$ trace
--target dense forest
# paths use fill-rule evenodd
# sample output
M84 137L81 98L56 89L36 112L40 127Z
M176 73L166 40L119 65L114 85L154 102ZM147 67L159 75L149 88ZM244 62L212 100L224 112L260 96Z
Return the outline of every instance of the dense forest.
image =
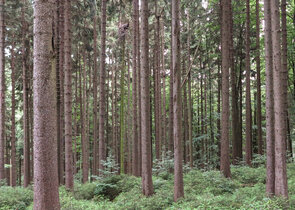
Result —
M0 209L31 209L40 210L63 209L250 209L295 209L295 167L294 163L295 129L295 1L289 0L67 0L0 0Z

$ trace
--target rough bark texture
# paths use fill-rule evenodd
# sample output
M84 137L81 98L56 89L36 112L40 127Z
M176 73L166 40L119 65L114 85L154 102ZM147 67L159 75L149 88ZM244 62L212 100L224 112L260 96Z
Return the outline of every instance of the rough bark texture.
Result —
M24 160L24 187L28 186L30 182L30 148L29 129L29 118L28 114L29 109L28 107L29 103L28 98L28 91L29 87L28 78L28 67L27 62L28 50L28 46L26 38L27 24L25 20L25 0L23 0L23 4L24 4L21 10L22 15L22 50L21 48L22 54L22 70L23 92L23 125L24 147L24 154L23 152Z
M0 180L3 180L5 177L5 171L4 167L5 161L4 157L5 147L5 56L4 52L5 44L5 36L4 15L4 0L0 0L0 119L0 169Z
M230 170L229 151L229 75L230 61L229 42L230 32L229 28L230 20L230 8L231 0L221 0L222 16L222 23L221 27L222 37L221 45L222 55L222 113L221 120L222 118L221 129L221 147L220 170L226 178L231 176Z
M289 142L290 135L289 134L288 129L289 125L288 116L288 57L287 38L287 16L286 7L287 5L286 0L282 0L281 3L281 14L282 40L282 55L281 53L282 59L282 79L285 83L284 84L283 90L284 88L284 100L285 124L285 129L287 133L287 142ZM292 154L292 148L291 151L289 150L290 146L288 146L286 145L292 145L292 143L290 144L289 143L285 145L288 150L288 153Z
M191 169L193 166L193 148L192 131L192 122L193 118L192 99L192 93L191 88L192 90L191 77L191 72L189 72L188 77L188 123L189 129L188 133L189 143L189 159ZM188 12L187 16L188 26L188 38L187 42L188 56L188 65L189 69L191 67L190 48L191 35L190 30L190 15Z
M87 134L87 109L87 84L86 65L86 57L85 50L84 48L83 55L83 82L82 105L83 109L82 120L82 132L81 136L82 146L82 182L85 183L88 181L89 165L89 151L88 153L89 142Z
M10 182L10 186L16 186L16 180L17 176L16 171L16 144L15 117L15 109L16 105L15 96L15 52L14 54L15 48L15 44L13 41L11 49L11 82L12 86L11 95L11 159Z
M181 57L180 50L180 23L179 18L180 0L172 0L172 60L173 82L173 120L174 124L173 126L174 148L174 200L176 201L180 198L184 196L183 178L182 163L182 144L181 133L182 117L181 86L181 74L180 55Z
M93 80L93 173L94 175L98 175L98 162L99 160L98 153L97 130L97 25L97 17L96 4L96 0L93 2L95 3L94 8L93 27L93 53L94 58Z
M246 153L246 157L245 157L247 165L251 165L252 155L252 142L251 115L251 101L250 82L250 4L249 0L247 0L246 3L246 59L245 63L246 67L246 132L246 144L245 149Z
M137 104L137 70L137 57L138 31L137 33L138 25L138 0L133 0L133 38L132 59L132 91L133 111L133 119L132 117L133 123L133 136L132 134L133 139L132 160L132 174L135 176L140 176L139 160L139 156L138 145L139 145L138 136L137 111L138 113Z
M71 83L72 77L71 72L72 74L71 59L71 4L71 0L65 0L64 9L64 47L64 69L65 73L64 84L64 93L65 101L64 105L65 117L65 170L65 180L66 188L73 189L73 162L72 139L72 96Z
M106 0L102 0L101 13L102 17L101 18L101 41L100 70L100 90L99 111L99 169L102 170L104 169L103 162L106 158L105 143L105 122L106 108L105 87L105 75L106 73L105 62L106 44L105 46L106 40Z
M148 19L149 15L148 6L148 0L141 0L141 28L140 26L141 33L141 49L140 47L141 55L141 73L140 77L141 81L141 134L142 156L142 189L144 195L149 196L153 194L152 171L151 146L150 120L149 122L150 110L150 83L149 79L150 75L149 64L149 49L148 26Z
M54 0L36 0L33 5L34 9L34 73L33 77L34 105L34 187L34 209L59 209L60 207L59 203L58 184L57 159L56 130L56 98L55 69L55 53L53 49L52 42L53 36L52 29L54 10Z
M59 3L59 70L60 90L60 117L59 115L60 127L56 128L59 129L58 146L59 154L58 152L59 176L59 180L60 184L64 184L65 182L65 177L64 179L65 171L65 165L64 160L65 162L64 151L64 145L65 141L64 136L64 0L60 0Z
M271 34L272 34L273 63L273 71L274 93L274 124L275 130L274 134L275 138L275 195L280 196L287 198L288 196L287 176L286 171L286 142L287 138L286 127L286 120L285 103L286 99L285 95L286 91L285 90L287 81L284 74L286 73L282 67L281 54L281 42L280 21L279 0L272 0L271 3L271 15L272 25L271 23L272 30Z
M261 88L260 65L260 16L259 18L260 13L260 9L259 0L256 0L256 59L257 79L257 135L258 149L258 153L262 155L263 153L263 148L262 129L262 122L261 103Z

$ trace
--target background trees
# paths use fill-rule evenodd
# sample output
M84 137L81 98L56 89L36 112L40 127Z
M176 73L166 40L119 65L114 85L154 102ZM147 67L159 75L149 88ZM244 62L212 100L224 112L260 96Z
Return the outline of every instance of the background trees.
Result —
M54 84L55 82L57 140L53 143L57 146L59 183L73 190L74 180L86 182L111 174L124 173L142 177L143 191L146 196L154 193L151 176L161 170L173 173L173 168L169 162L175 162L175 201L183 196L182 171L186 172L187 166L204 170L220 169L225 177L231 177L230 164L256 164L257 159L264 159L263 153L267 153L267 193L287 196L285 153L292 157L292 138L294 134L294 90L295 86L294 47L294 3L276 2L270 10L270 1L247 0L173 1L158 0L152 3L133 1L74 1L65 0L53 2L52 44L56 59ZM34 170L34 156L33 117L35 113L33 102L33 59L33 4L29 1L7 1L0 11L0 33L2 50L1 99L0 180L5 178L8 184L29 186ZM270 33L271 29L276 32L282 29L282 34ZM6 31L4 32L3 16L5 20ZM265 18L264 32L261 23ZM270 18L271 11L276 18ZM17 12L22 15L16 17Z

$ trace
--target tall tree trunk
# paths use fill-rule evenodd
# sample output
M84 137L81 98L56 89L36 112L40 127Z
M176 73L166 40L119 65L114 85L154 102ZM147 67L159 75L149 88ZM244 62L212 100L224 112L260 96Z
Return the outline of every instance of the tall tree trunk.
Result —
M105 134L105 123L106 107L105 86L105 78L106 70L105 66L106 48L106 0L102 0L101 11L101 40L100 69L100 89L99 110L99 169L102 170L104 169L103 161L107 160L106 159Z
M246 3L246 65L246 114L246 144L245 149L246 153L246 157L245 157L247 165L251 165L252 155L252 136L251 109L251 101L250 82L250 0L247 0Z
M138 110L137 105L137 70L138 72L137 65L137 59L138 31L137 33L138 27L138 0L133 0L133 38L132 59L132 69L133 67L132 76L132 91L133 111L133 119L132 117L133 123L133 133L132 138L133 136L132 163L132 174L135 176L140 176L139 159L139 154L138 147L139 143L138 138L138 127L137 114Z
M53 35L52 31L53 27L52 26L54 14L55 2L54 0L36 0L33 5L34 9L34 78L33 82L34 100L34 165L34 209L59 209L58 176L57 166L56 123L56 85L55 76L56 72L55 67L55 53L52 44Z
M167 140L167 133L166 128L167 128L166 124L167 120L166 115L166 74L165 61L165 57L164 53L165 47L164 24L164 20L162 17L161 26L161 62L162 66L161 70L163 94L163 100L162 98L163 104L163 108L162 123L162 137L163 147L164 151L167 151L168 147Z
M231 92L232 90L231 97L231 104L232 108L231 112L232 116L232 144L233 150L232 148L233 158L233 164L237 164L240 158L238 153L239 149L238 147L241 140L238 135L239 130L238 128L239 124L238 122L239 118L238 113L237 89L236 82L236 72L234 60L233 30L233 17L232 6L230 3L230 41L229 39L230 45L230 70L231 76L230 74L231 80Z
M71 47L71 0L65 0L64 9L64 17L65 15L64 24L64 69L65 73L64 84L64 93L65 101L64 105L65 115L65 178L66 188L73 190L73 184L74 186L73 179L73 166L72 135L72 92L71 88L72 82L71 84L72 77L71 72L72 74Z
M222 113L221 120L222 118L221 129L221 147L220 170L226 178L231 176L230 168L229 153L229 79L230 57L229 47L230 31L230 13L231 15L230 8L231 0L221 0L222 16L222 22L221 26L222 38L221 44L222 56Z
M188 75L188 126L189 132L188 130L189 146L189 159L191 169L193 166L193 148L192 131L192 123L193 117L192 112L193 114L192 103L192 93L191 88L192 90L191 79L191 70ZM187 41L188 59L188 66L190 69L191 64L190 53L191 39L190 26L190 16L189 11L187 15L188 27L188 37Z
M27 187L30 183L30 148L29 127L29 119L28 112L29 114L28 101L28 91L29 87L28 80L28 68L27 61L28 47L29 47L27 43L26 36L27 24L25 20L25 8L24 10L26 0L23 0L24 6L23 4L22 11L22 68L23 74L22 72L23 88L23 125L24 147L24 154L23 152L24 158L24 187Z
M88 182L89 164L89 154L88 150L89 144L87 133L87 82L86 63L86 56L85 49L83 49L83 54L82 52L83 58L83 75L82 102L83 111L82 118L82 132L81 136L82 148L82 182L84 183Z
M5 171L4 167L5 161L4 157L5 149L5 56L4 52L5 48L5 35L4 14L4 0L0 0L0 119L0 169L0 180L6 179L5 178Z
M17 176L16 171L16 137L15 118L15 110L16 106L15 95L15 52L15 42L12 43L11 52L11 82L12 86L11 95L11 159L10 182L10 186L16 186L16 180Z
M285 106L284 104L285 120L285 129L287 133L286 146L289 144L287 144L289 137L287 130L288 131L289 124L288 117L288 71L288 57L287 38L287 17L286 8L287 4L286 0L282 0L281 3L281 17L282 37L282 55L281 53L282 58L281 63L282 61L282 76L283 81L286 81L283 88L284 88L284 100ZM292 155L292 151L291 149L291 153Z
M286 78L287 71L282 67L281 54L281 44L280 21L279 0L272 0L271 3L271 9L272 25L271 23L272 31L272 38L273 60L273 71L274 93L274 111L275 109L274 118L274 124L275 130L274 134L275 138L275 195L280 196L287 198L288 196L287 176L286 171L286 142L287 138L286 127L286 109L285 111L286 103L286 89L285 91L287 80L286 82Z
M64 126L65 128L64 119L64 0L60 0L59 3L59 55L59 70L60 90L60 115L58 120L60 121L60 127L56 128L59 130L58 142L59 140L58 150L58 154L59 176L59 180L60 184L64 184L65 182L65 177L64 179L65 171L65 165L64 146L65 142L64 133Z
M93 27L93 52L94 61L93 80L93 173L94 175L98 175L99 174L98 167L99 160L98 153L97 131L97 27L96 29L97 21L97 11L96 5L97 7L96 0L94 0L94 8Z
M261 87L260 68L260 9L259 0L256 0L256 59L257 79L257 124L257 134L258 150L258 154L264 155L263 154L263 148L262 129L262 122L261 103Z
M181 95L181 65L180 58L181 54L180 49L180 23L179 18L180 0L172 0L172 61L173 83L173 120L174 124L173 126L174 148L174 201L176 201L180 198L184 196L183 178L182 163L182 151L181 130L181 124L182 119L181 116L182 112Z
M150 75L149 66L149 53L148 20L149 15L148 4L148 0L141 0L141 29L140 27L141 35L141 45L140 49L141 55L141 73L140 77L141 83L141 134L142 156L142 189L144 195L149 196L153 194L152 171L151 146L151 138L149 117L150 115L150 84L149 79Z

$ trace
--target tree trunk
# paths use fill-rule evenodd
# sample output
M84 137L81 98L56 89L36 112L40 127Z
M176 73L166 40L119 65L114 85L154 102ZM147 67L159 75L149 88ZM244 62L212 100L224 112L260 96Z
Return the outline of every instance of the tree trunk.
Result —
M152 171L151 146L151 138L149 117L150 115L150 84L149 79L150 75L149 66L149 48L148 25L148 19L149 15L148 6L148 0L142 0L141 3L141 45L140 49L141 55L141 73L140 77L141 81L141 134L142 156L142 189L144 195L149 196L153 194Z
M285 91L287 81L286 80L287 77L285 75L287 74L286 69L282 68L281 55L281 44L280 21L279 0L272 0L270 6L271 4L272 36L273 62L273 71L274 93L274 124L275 130L274 134L275 138L275 195L278 196L288 197L287 175L286 172L286 141L287 137L286 132L286 112L285 108L286 100L286 89Z
M180 47L180 23L179 18L180 0L172 0L172 61L173 83L173 120L174 124L173 126L174 148L174 201L176 201L180 198L184 196L183 178L182 163L182 155L181 126L182 117L181 119L182 112L181 91L181 69L180 54L181 56Z
M102 161L106 161L105 140L105 123L106 107L105 86L105 78L106 70L105 66L106 48L106 0L102 0L101 11L101 39L100 70L100 89L99 110L99 169L101 170L105 169Z
M33 6L34 6L34 77L33 81L34 101L34 164L34 209L59 209L58 176L57 166L56 123L56 85L55 76L56 72L55 67L55 53L52 44L53 35L52 30L55 2L54 0L36 0Z
M259 18L260 13L260 9L259 0L256 0L256 59L257 79L257 110L257 134L258 150L258 154L259 154L263 155L263 148L262 129L262 122L261 103L261 87L260 68L260 16Z
M93 80L93 173L94 175L98 175L99 174L98 167L99 159L98 154L97 125L97 73L97 27L96 29L97 21L97 10L96 6L97 6L96 0L94 0L94 8L93 27L93 52L94 61Z
M138 113L137 104L137 70L138 72L137 65L137 57L138 31L137 33L138 25L138 0L133 0L133 38L132 59L132 69L133 67L132 74L132 91L133 111L133 119L132 117L133 123L133 136L132 134L133 139L132 160L132 174L135 176L140 176L139 160L139 156L138 145L139 145L138 136L137 111Z
M230 31L230 8L231 0L221 0L222 16L222 23L221 27L222 37L221 45L222 55L222 113L221 120L222 118L221 129L221 147L220 170L226 178L231 176L230 168L229 153L229 79L230 57L229 47Z
M66 188L72 190L74 185L73 180L73 166L72 135L72 92L71 88L72 82L71 84L72 77L71 72L72 74L71 47L71 0L65 0L64 9L64 14L65 18L64 25L64 67L65 74L64 83L64 93L65 101L64 105L65 115L65 178Z
M10 186L16 186L16 180L17 176L16 171L16 137L15 118L15 110L16 106L15 95L15 52L14 54L15 48L15 42L12 43L11 52L11 82L12 86L11 95L11 161L10 182Z
M87 86L86 59L85 49L83 49L83 54L82 52L83 58L83 86L82 91L83 89L82 100L83 113L82 116L82 132L81 136L82 148L82 182L84 183L88 182L89 164L89 153L88 151L89 143L87 135Z
M245 157L247 165L251 165L252 155L252 136L251 109L251 101L250 82L250 4L249 0L247 0L246 3L246 65L246 114L246 145L245 147L246 157Z
M65 182L65 177L64 179L65 171L65 165L64 146L65 142L64 133L64 121L64 75L64 25L64 0L60 0L59 3L59 38L59 66L60 94L60 115L58 120L60 121L60 127L56 128L59 130L58 144L59 142L58 148L58 152L59 176L59 180L60 184L64 184Z
M24 187L27 187L30 183L30 147L29 128L29 118L28 113L29 115L28 100L28 91L29 87L28 80L28 68L27 61L28 49L29 47L27 43L26 36L27 24L25 20L25 0L23 0L24 6L23 4L22 11L22 68L23 74L22 72L23 88L23 125L24 147L24 154L23 152L24 158Z

